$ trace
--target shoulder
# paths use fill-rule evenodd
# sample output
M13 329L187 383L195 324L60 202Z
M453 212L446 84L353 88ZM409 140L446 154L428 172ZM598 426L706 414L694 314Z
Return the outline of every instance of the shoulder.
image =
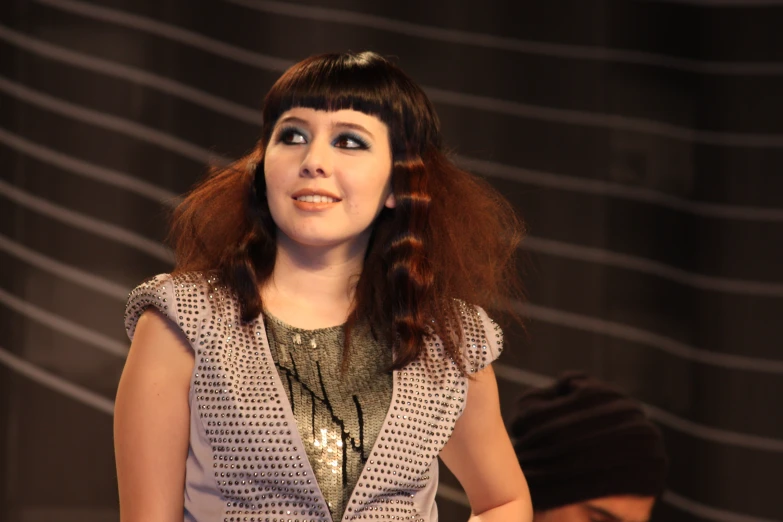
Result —
M473 374L487 367L499 357L503 350L503 333L500 327L487 313L482 307L457 300L460 319L461 336L461 353L467 372Z
M144 281L130 292L126 306L124 321L128 337L132 340L139 320L145 310L151 307L156 309L179 328L188 338L191 342L195 341L198 328L198 317L205 308L215 277L209 274L200 272L184 272L172 274L159 274Z
M442 333L449 336L457 353L452 352L450 348L445 350L445 343L439 338L435 328L429 329L429 335L426 341L430 348L426 352L425 359L435 363L440 360L447 361L451 364L456 364L468 374L475 374L491 364L501 355L504 345L502 329L487 313L481 306L471 304L461 300L456 299L452 317L457 321L447 320L445 329L441 329Z

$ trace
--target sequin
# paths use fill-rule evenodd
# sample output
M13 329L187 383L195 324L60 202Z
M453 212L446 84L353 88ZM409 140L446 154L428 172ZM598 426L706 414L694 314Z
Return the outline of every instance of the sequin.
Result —
M220 506L222 522L330 522L329 508L317 484L305 448L270 351L262 318L241 324L238 303L232 293L213 276L187 273L174 276L163 274L145 282L131 292L125 314L125 326L131 339L140 314L150 305L159 309L185 333L196 355L191 384L191 438L186 481L186 507L195 520L212 520L209 509ZM451 434L457 419L464 409L469 380L460 374L458 364L447 356L437 336L426 338L426 353L393 375L393 390L388 412L345 508L343 521L429 521L437 517L433 498L437 484L437 456ZM489 365L502 352L502 333L480 308L459 303L465 367L472 373Z

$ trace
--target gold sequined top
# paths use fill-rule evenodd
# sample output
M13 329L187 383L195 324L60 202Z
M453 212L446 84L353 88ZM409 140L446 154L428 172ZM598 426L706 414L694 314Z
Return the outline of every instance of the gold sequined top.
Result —
M393 381L391 372L387 371L392 361L392 354L388 345L373 338L368 328L355 328L352 332L350 365L345 373L341 372L344 332L343 326L308 330L289 326L265 311L265 325L272 356L290 403L318 484L334 520L341 520L347 503L384 421L391 401Z

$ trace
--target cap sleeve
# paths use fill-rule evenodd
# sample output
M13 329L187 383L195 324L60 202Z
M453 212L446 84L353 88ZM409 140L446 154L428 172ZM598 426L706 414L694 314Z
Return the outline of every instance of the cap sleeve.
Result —
M144 311L151 306L156 308L175 324L182 328L178 320L178 314L174 288L174 282L172 276L168 274L160 274L142 283L131 291L126 306L124 320L126 330L128 337L132 341L138 321Z
M466 306L464 315L465 337L465 360L468 373L475 373L490 365L499 357L503 350L503 333L501 329L487 314L484 309L478 306Z

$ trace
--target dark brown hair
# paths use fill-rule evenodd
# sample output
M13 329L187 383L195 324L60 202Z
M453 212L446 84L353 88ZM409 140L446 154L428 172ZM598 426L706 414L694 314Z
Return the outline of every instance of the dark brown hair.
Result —
M438 334L446 351L465 371L461 343L458 300L514 316L511 299L519 296L521 287L514 260L523 227L510 204L485 181L458 168L444 152L438 118L424 91L394 64L373 52L316 55L294 65L274 84L264 100L262 135L253 151L226 167L213 168L209 176L194 188L174 212L170 237L177 255L176 271L217 271L239 297L244 322L252 320L263 311L259 289L272 274L276 253L276 229L266 201L263 156L277 119L290 108L303 107L329 111L352 109L377 117L388 126L393 157L392 188L397 204L394 209L384 208L375 221L362 272L356 284L353 308L346 326L346 349L351 330L360 321L367 321L374 333L394 342L394 368L399 368L418 358L430 333Z

